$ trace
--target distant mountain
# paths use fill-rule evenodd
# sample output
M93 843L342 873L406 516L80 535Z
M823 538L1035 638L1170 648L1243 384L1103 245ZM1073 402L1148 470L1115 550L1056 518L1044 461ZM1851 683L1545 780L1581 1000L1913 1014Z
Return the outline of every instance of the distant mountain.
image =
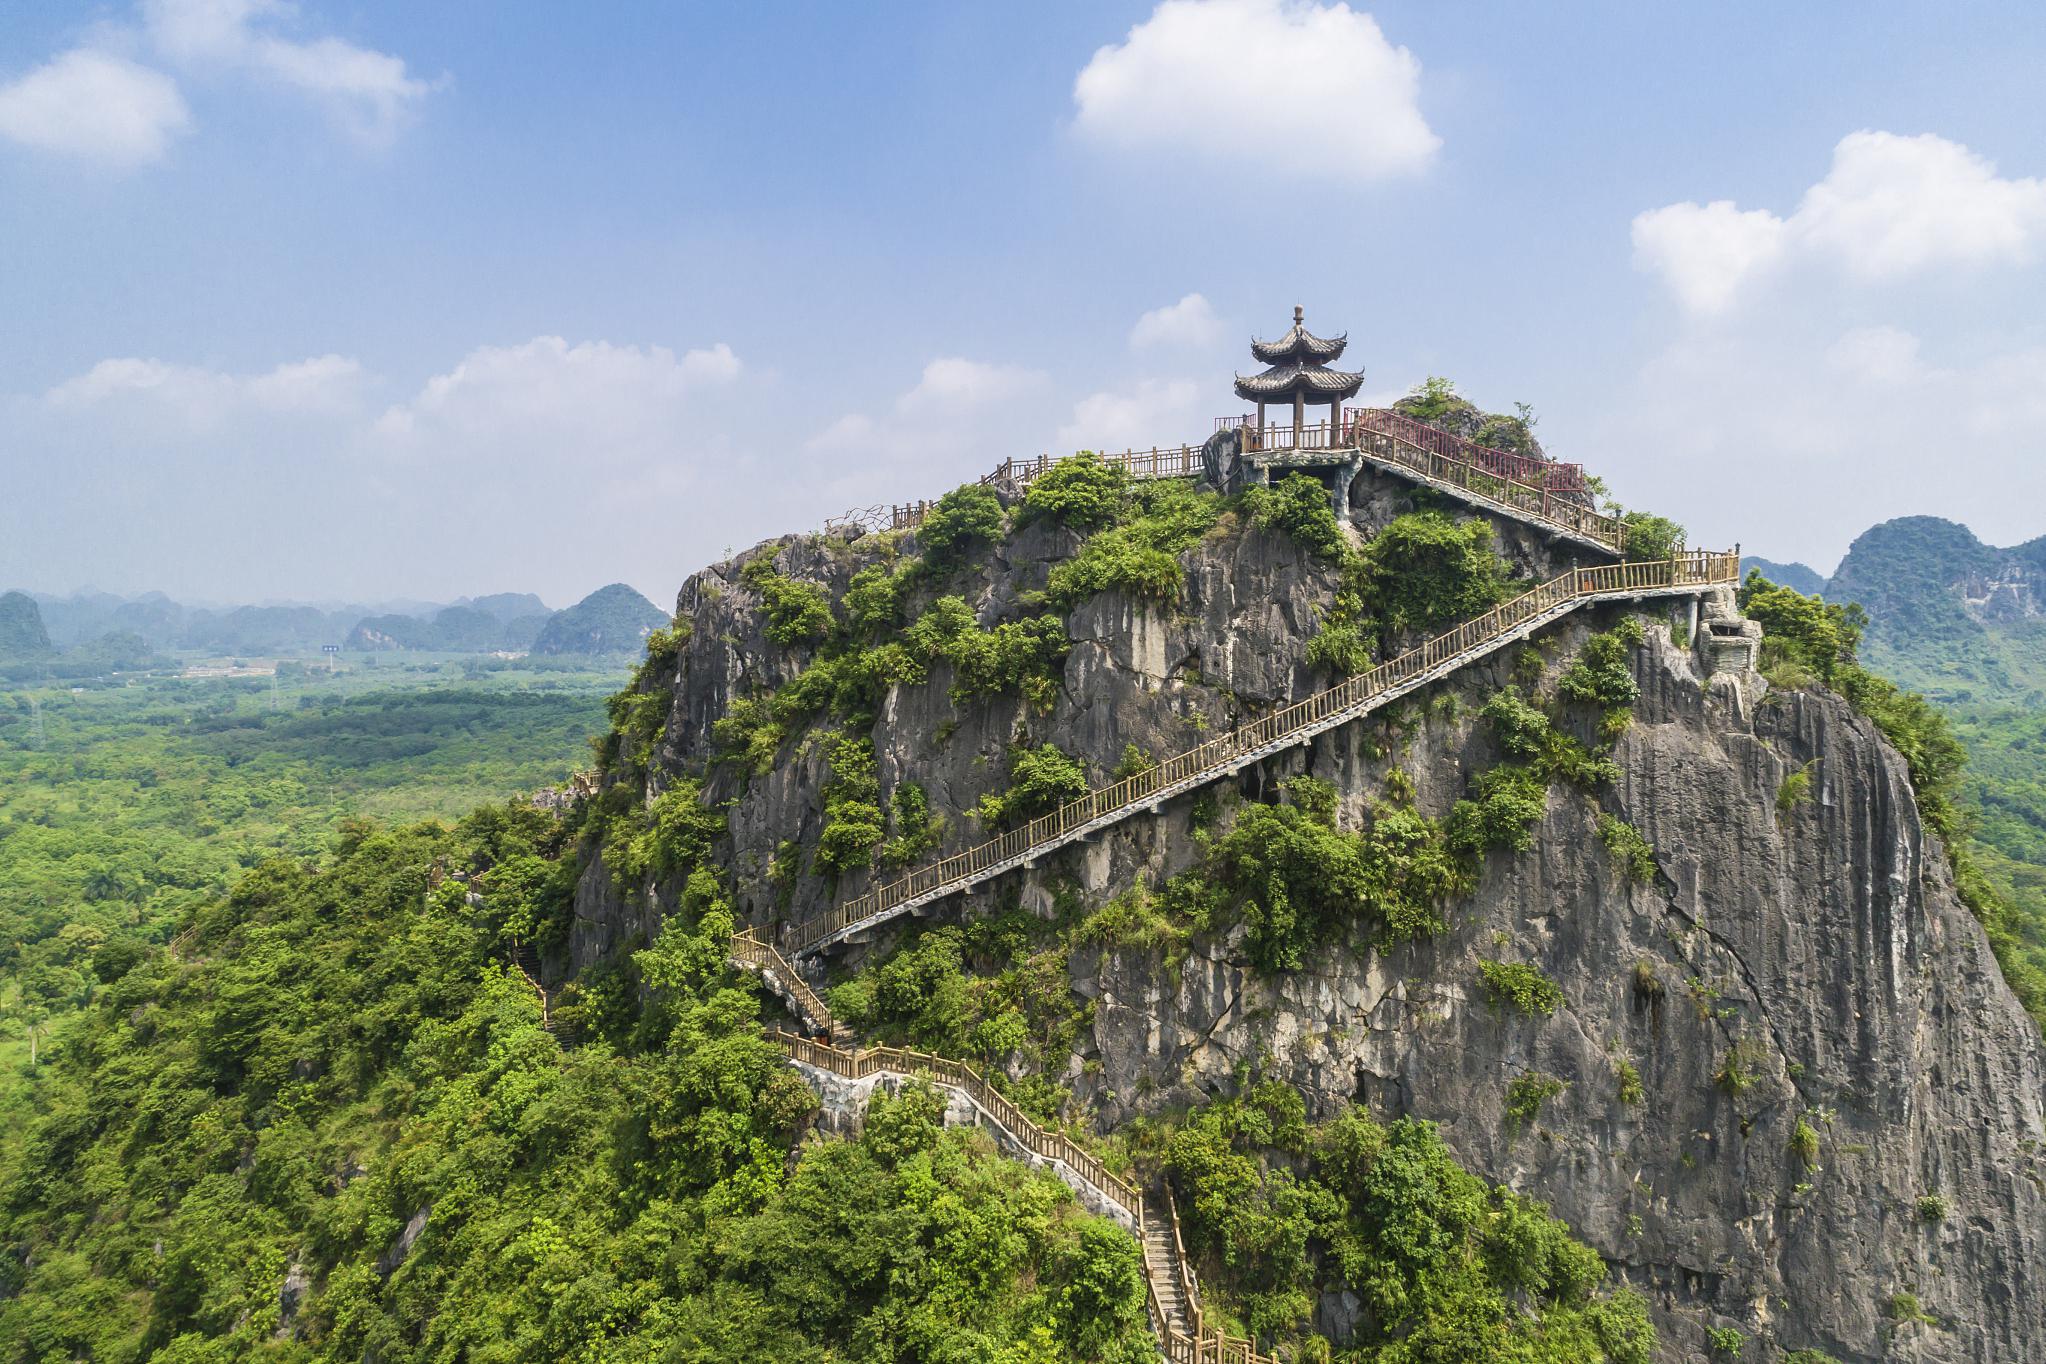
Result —
M1815 570L1800 562L1781 563L1752 556L1744 556L1741 562L1740 571L1743 579L1750 570L1759 570L1770 581L1808 595L1823 595L1827 579Z
M537 617L543 620L553 613L536 595L529 593L507 593L492 594L471 599L460 599L452 605L486 613L501 623L509 624L522 619Z
M31 659L44 657L52 653L52 644L37 603L32 598L21 592L8 592L0 596L0 659Z
M1869 616L1867 661L1878 670L1907 685L1950 700L2016 698L2046 688L2046 537L2007 549L1985 545L1966 527L1935 516L1897 518L1873 527L1857 539L1824 589L1828 600L1859 603Z
M477 605L457 605L442 609L429 620L407 615L367 616L350 631L343 646L351 651L422 650L453 652L485 652L529 649L549 618L546 613L502 617ZM524 594L504 594L500 601L507 606L538 600Z
M550 618L531 648L534 654L611 654L640 651L648 633L669 623L670 616L624 583L604 587Z

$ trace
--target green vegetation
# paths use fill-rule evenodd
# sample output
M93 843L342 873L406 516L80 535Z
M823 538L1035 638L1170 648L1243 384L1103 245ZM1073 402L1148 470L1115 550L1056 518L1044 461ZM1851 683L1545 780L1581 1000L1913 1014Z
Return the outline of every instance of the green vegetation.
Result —
M1816 1168L1819 1163L1821 1151L1819 1134L1806 1117L1800 1116L1795 1123L1788 1145L1789 1152L1807 1169Z
M271 690L268 679L153 680L130 687L35 693L0 697L0 1059L0 1103L24 1079L31 1050L42 1060L63 1054L63 1020L102 990L104 977L168 940L187 917L267 858L312 858L352 819L451 818L481 803L559 782L587 757L587 736L604 725L602 694L617 683L618 672L471 665L296 671Z
M1064 803L1084 796L1090 787L1084 765L1048 742L1035 748L1018 748L1010 754L1010 784L1003 792L985 795L973 814L989 832L1045 814Z
M1973 841L1969 805L1961 781L1967 754L1947 717L1927 700L1865 670L1856 654L1867 619L1859 606L1821 601L1775 585L1751 570L1739 593L1742 610L1763 624L1762 669L1774 684L1793 687L1824 683L1873 721L1906 760L1922 817L1943 843L1961 896L1982 923L2005 979L2036 1022L2046 1029L2046 906L2036 899L2021 900L1984 870Z
M985 1136L940 1128L941 1102L926 1089L876 1097L858 1141L794 1143L815 1099L754 1027L757 1003L722 964L731 920L705 864L658 941L556 1001L550 1033L535 989L502 966L497 900L535 864L566 866L574 831L533 810L499 806L453 828L346 829L322 865L278 859L251 870L229 898L193 906L181 956L154 949L121 964L31 1092L10 1108L0 1223L12 1251L0 1308L0 1359L314 1360L771 1358L806 1361L935 1357L1134 1363L1152 1357L1139 1252L1126 1232L1080 1212L1060 1181L996 1154ZM567 914L559 892L542 897L545 916Z
M819 836L815 860L816 871L830 877L870 866L876 849L885 839L873 742L868 738L838 735L826 747L832 776L823 788L824 826Z
M1175 902L1203 928L1223 921L1224 914L1239 917L1247 929L1245 947L1253 965L1265 972L1299 969L1308 951L1346 938L1354 927L1366 927L1383 948L1431 935L1446 927L1442 905L1471 889L1473 869L1455 854L1442 826L1404 805L1377 805L1368 812L1364 829L1352 833L1335 827L1334 788L1305 777L1287 783L1285 805L1245 805L1228 831L1215 841L1196 881L1182 888Z
M1528 963L1481 960L1477 966L1490 1003L1496 1008L1509 1006L1527 1017L1549 1017L1565 1002L1561 990L1536 967Z
M1339 563L1349 551L1327 487L1311 475L1292 473L1271 487L1254 487L1243 493L1243 509L1257 528L1285 533L1316 557Z
M1922 1195L1916 1200L1915 1209L1920 1221L1935 1222L1944 1220L1948 1214L1949 1206L1945 1197L1935 1193Z
M1915 1292L1899 1291L1891 1295L1883 1305L1884 1314L1901 1325L1912 1324L1939 1325L1938 1319L1924 1310Z
M948 570L964 562L969 551L981 545L999 542L1004 533L1005 517L998 498L990 488L977 484L966 484L943 495L916 528L916 537L927 564L935 571Z
M1783 1364L1841 1364L1836 1358L1820 1350L1813 1348L1806 1348L1789 1352L1783 1356Z
M1737 1039L1727 1050L1713 1076L1714 1083L1730 1097L1737 1097L1755 1084L1760 1079L1759 1070L1765 1056L1757 1043L1744 1039Z
M1072 457L1059 461L1032 482L1024 498L1022 516L1025 523L1046 516L1069 528L1086 531L1110 526L1122 515L1131 480L1123 469L1104 461L1092 451L1082 451Z
M1739 1358L1745 1345L1745 1336L1735 1327L1707 1327L1706 1334L1708 1347L1713 1355L1729 1358Z
M1614 1056L1613 1063L1616 1081L1616 1094L1622 1103L1630 1105L1640 1104L1645 1097L1645 1090L1640 1073L1632 1061L1623 1055Z
M776 570L771 556L763 555L749 562L742 572L742 580L760 595L767 620L764 632L773 643L788 647L818 643L830 636L836 624L828 594L817 584L784 576Z
M1405 1118L1384 1126L1355 1111L1309 1125L1298 1092L1269 1082L1200 1108L1164 1141L1165 1166L1177 1190L1183 1226L1207 1291L1238 1307L1245 1328L1287 1339L1301 1329L1319 1293L1348 1290L1363 1302L1360 1332L1346 1358L1383 1362L1506 1357L1538 1364L1566 1361L1648 1364L1656 1340L1642 1300L1629 1289L1604 1289L1605 1265L1539 1203L1485 1182L1458 1167L1432 1124ZM1468 1353L1482 1339L1487 1355Z
M1504 1116L1509 1127L1527 1127L1537 1122L1542 1108L1547 1101L1563 1092L1566 1086L1559 1078L1539 1072L1529 1071L1518 1075L1508 1086L1505 1097Z
M1085 541L1076 556L1052 568L1046 590L1047 599L1067 610L1101 591L1120 590L1138 598L1172 605L1184 595L1184 573L1178 558L1211 531L1223 512L1224 498L1175 479L1131 485L1114 513L1114 522Z
M1775 801L1778 818L1787 819L1799 805L1806 803L1811 799L1811 764L1807 764L1786 775L1779 786Z
M1443 513L1428 511L1398 516L1371 540L1354 560L1355 587L1385 630L1396 633L1437 628L1478 616L1504 599L1509 591L1506 567L1494 549L1491 527L1481 519L1458 521Z
M1600 839L1624 871L1629 881L1636 884L1653 884L1658 872L1654 848L1642 834L1629 823L1610 813L1601 813L1597 823L1597 831Z
M1683 548L1686 533L1684 527L1665 517L1636 511L1624 513L1625 535L1625 558L1630 561L1669 559Z

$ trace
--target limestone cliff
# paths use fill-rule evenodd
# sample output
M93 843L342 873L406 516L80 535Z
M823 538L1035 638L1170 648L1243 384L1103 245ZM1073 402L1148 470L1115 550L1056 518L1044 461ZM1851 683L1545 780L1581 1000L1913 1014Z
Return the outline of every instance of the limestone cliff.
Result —
M1868 722L1827 692L1772 692L1757 678L1704 680L1681 606L1654 614L1631 664L1642 695L1614 752L1621 776L1595 796L1553 788L1530 852L1488 854L1476 892L1455 905L1449 933L1384 954L1359 941L1322 952L1296 973L1253 973L1234 934L1199 940L1175 970L1145 950L1075 952L1070 985L1094 1007L1062 1081L1100 1127L1229 1091L1247 1066L1297 1086L1319 1112L1347 1103L1435 1120L1468 1168L1545 1200L1654 1304L1668 1360L1704 1358L1704 1327L1731 1324L1752 1338L1850 1361L2046 1361L2046 1083L2036 1031L2011 996L1916 807L1904 763ZM1226 518L1185 559L1185 595L1169 610L1106 592L1070 611L1061 686L1047 711L1010 695L953 703L949 665L886 695L872 729L882 795L913 779L949 821L946 852L977 841L970 807L1005 784L1005 756L1018 739L1055 742L1102 779L1131 745L1161 755L1327 682L1303 657L1338 575L1285 538ZM775 645L743 566L757 556L841 599L854 572L915 545L812 535L776 540L691 578L677 602L690 631L671 664L641 684L673 701L647 763L650 797L685 773L703 775L710 803L729 802L730 857L742 917L767 931L865 890L873 874L807 875L831 771L821 745L795 733L765 772L714 763L713 726L738 698L788 684L810 660L807 648ZM1352 820L1400 768L1421 811L1442 814L1497 752L1476 711L1515 666L1508 651L1401 705L1241 774L1222 799L1254 799L1297 771L1334 783ZM1008 902L1049 913L1059 892L1099 904L1143 877L1153 884L1197 861L1193 801L1186 798L929 913L959 918ZM1079 540L1038 521L947 582L988 623L1017 616ZM613 956L653 933L677 886L620 887L594 858L582 881L570 970ZM1480 957L1530 961L1559 986L1565 1003L1546 1019L1495 1009L1477 987ZM1625 818L1655 846L1653 881L1630 881L1595 832L1600 810ZM1365 537L1413 502L1403 485L1367 474L1351 490L1351 523ZM1518 573L1534 581L1569 563L1526 528L1500 522L1497 542ZM1551 676L1614 609L1568 619L1528 646ZM1508 1124L1501 1095L1527 1072L1564 1082L1533 1125ZM1340 1340L1355 1306L1330 1294L1316 1324ZM1909 1292L1935 1322L1899 1320L1891 1299ZM1644 1100L1620 1101L1621 1061L1638 1069ZM1815 1167L1792 1140L1801 1120L1820 1138ZM1808 774L1808 799L1778 799L1795 773ZM889 932L840 958L887 950ZM1751 1079L1722 1079L1730 1053Z

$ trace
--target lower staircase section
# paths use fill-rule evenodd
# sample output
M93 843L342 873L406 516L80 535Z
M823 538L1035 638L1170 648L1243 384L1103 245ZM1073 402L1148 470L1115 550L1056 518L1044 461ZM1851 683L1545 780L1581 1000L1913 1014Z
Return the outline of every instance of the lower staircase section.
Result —
M734 935L730 949L731 959L736 966L760 975L763 981L813 1036L829 1038L834 1043L851 1041L851 1030L835 1018L823 1001L787 960L772 944L762 940L750 928Z
M973 1107L981 1125L995 1130L1009 1148L1050 1169L1079 1194L1084 1202L1133 1232L1143 1249L1149 1314L1162 1357L1173 1364L1278 1364L1248 1341L1205 1326L1195 1279L1186 1257L1169 1188L1160 1204L1148 1205L1143 1193L1062 1134L1041 1128L967 1064L899 1047L841 1047L777 1030L769 1034L799 1071L817 1085L827 1075L854 1082L885 1078L925 1080ZM763 970L741 957L741 938L734 938L734 964ZM762 944L748 937L747 955Z

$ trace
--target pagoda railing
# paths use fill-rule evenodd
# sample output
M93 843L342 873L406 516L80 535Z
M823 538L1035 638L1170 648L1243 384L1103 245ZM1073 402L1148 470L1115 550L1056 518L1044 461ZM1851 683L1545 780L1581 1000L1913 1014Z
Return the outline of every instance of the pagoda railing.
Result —
M1100 788L988 841L917 869L811 919L785 927L785 940L797 956L810 954L851 933L1034 861L1037 857L1142 810L1157 810L1162 802L1359 717L1594 599L1691 593L1738 580L1738 553L1691 551L1667 559L1572 569L1488 612L1341 683L1167 759L1147 771Z
M953 1059L900 1047L842 1048L776 1029L768 1035L793 1062L855 1081L885 1074L924 1079L961 1094L1019 1147L1044 1160L1060 1163L1104 1202L1113 1205L1130 1220L1142 1252L1152 1216L1141 1191L1111 1171L1097 1157L1062 1134L1041 1127L992 1086L973 1067ZM1177 1211L1167 1186L1164 1213L1170 1228L1171 1264L1162 1270L1178 1290L1193 1331L1180 1331L1165 1315L1155 1270L1145 1256L1147 1309L1164 1358L1174 1364L1277 1364L1272 1357L1259 1353L1252 1342L1206 1326L1196 1278L1185 1254Z

